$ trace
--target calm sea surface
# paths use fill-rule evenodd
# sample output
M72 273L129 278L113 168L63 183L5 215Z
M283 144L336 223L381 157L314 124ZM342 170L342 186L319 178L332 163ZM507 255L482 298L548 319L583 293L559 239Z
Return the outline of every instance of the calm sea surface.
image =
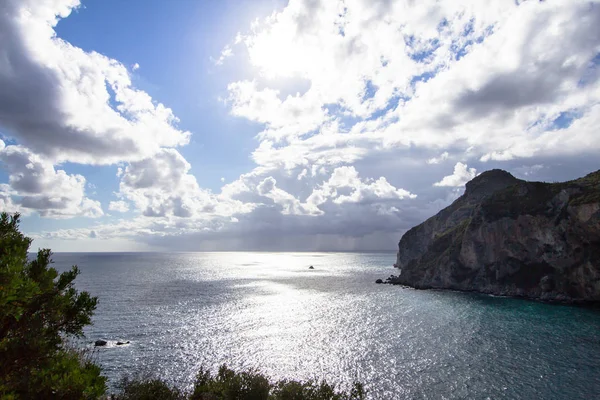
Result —
M235 368L255 367L274 378L324 379L344 386L355 380L365 382L372 399L600 399L600 312L596 310L453 292L421 291L373 283L378 278L385 278L393 273L394 254L303 253L63 253L54 255L55 265L60 271L76 263L82 271L76 286L100 298L93 325L86 330L87 340L106 339L109 347L98 349L97 359L113 385L123 374L135 371L150 372L183 386L189 385L200 366L215 368L224 363ZM127 347L113 345L118 340L132 341Z

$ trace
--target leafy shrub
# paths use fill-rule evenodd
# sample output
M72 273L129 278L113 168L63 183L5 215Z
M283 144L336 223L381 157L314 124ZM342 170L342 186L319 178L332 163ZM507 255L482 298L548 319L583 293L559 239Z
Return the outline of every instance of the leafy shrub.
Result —
M268 379L263 375L253 370L246 371L237 373L224 365L219 368L217 375L214 378L209 371L202 369L197 375L194 387L194 391L190 399L193 400L253 400L268 399L271 386Z
M131 379L128 377L124 377L118 385L120 392L117 396L113 396L113 399L124 400L151 400L155 399L168 400L182 400L187 398L179 389L170 386L160 379L144 378Z
M197 375L192 392L187 397L179 391L170 387L162 381L155 379L122 380L119 393L112 398L116 400L123 400L180 399L187 398L191 400L363 400L366 393L362 384L356 383L349 392L337 391L335 386L325 382L282 380L272 383L266 376L255 370L236 372L223 364L214 377L209 370L201 369Z
M309 381L305 382L289 380L283 380L274 385L271 399L276 400L357 400L364 399L365 395L365 391L363 385L359 383L355 383L349 393L335 391L335 386L331 385L324 381L317 383L313 381Z

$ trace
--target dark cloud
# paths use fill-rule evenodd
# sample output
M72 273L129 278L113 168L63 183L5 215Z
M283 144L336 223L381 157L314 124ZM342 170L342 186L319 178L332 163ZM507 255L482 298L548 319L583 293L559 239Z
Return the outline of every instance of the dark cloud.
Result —
M261 250L268 251L281 250L309 251L334 250L393 250L403 231L402 217L398 216L383 215L379 216L374 212L368 212L362 207L353 207L355 214L350 210L343 215L322 217L306 217L295 215L283 215L276 206L262 206L250 214L238 216L238 223L228 223L224 229L207 232L183 233L158 237L153 235L140 238L143 242L153 246L172 249L195 251L204 250Z

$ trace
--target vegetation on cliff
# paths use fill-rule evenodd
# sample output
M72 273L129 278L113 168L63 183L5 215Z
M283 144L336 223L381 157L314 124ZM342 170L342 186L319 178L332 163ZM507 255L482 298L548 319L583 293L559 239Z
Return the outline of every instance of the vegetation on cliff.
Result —
M600 171L596 171L576 180L555 183L529 182L515 179L513 184L501 190L491 192L481 205L487 217L491 219L495 219L508 217L515 218L521 215L550 215L553 211L548 203L553 197L558 195L562 192L569 194L568 205L575 206L592 203L600 202Z

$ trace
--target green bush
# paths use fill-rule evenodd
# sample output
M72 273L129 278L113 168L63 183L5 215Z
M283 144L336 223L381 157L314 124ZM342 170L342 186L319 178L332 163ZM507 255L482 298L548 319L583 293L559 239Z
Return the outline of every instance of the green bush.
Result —
M19 232L19 213L11 216L4 212L0 216L0 361L0 397L17 399L26 398L93 399L104 394L106 386L99 367L65 344L68 337L81 337L83 327L91 323L91 317L98 301L86 292L78 293L72 285L79 271L75 265L70 271L60 274L49 266L51 262L51 251L47 249L39 250L35 259L28 261L27 254L32 241Z
M281 380L275 385L270 399L277 400L359 400L365 398L365 391L363 385L359 383L355 383L349 393L336 391L335 386L331 385L324 381L317 383L313 381L309 381L305 382L289 380Z
M237 373L224 365L219 368L217 375L214 378L209 371L202 369L197 375L194 387L194 391L190 398L192 400L221 400L268 399L271 385L266 377L259 373L253 370Z
M113 398L121 400L151 400L155 399L168 400L182 400L187 398L179 389L170 386L159 379L147 378L136 378L132 379L128 377L123 377L118 385L120 392L117 396L113 396Z
M116 400L186 399L193 400L361 400L365 398L365 390L361 384L355 383L349 392L339 391L332 385L325 382L282 380L273 383L264 375L254 370L239 372L234 371L223 365L214 376L207 370L201 369L196 378L192 392L187 396L158 379L124 379L119 387L120 392L112 397Z

